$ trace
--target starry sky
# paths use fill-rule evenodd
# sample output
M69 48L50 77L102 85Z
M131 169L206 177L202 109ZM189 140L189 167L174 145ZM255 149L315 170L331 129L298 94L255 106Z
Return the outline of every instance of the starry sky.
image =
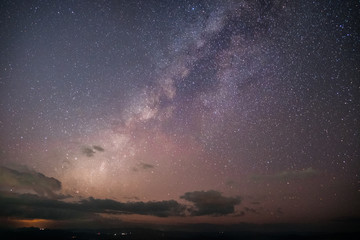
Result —
M227 0L223 1L170 0L98 1L32 1L0 1L0 180L1 225L6 226L40 226L53 227L84 226L119 226L126 224L188 225L202 223L217 225L301 224L316 223L341 227L360 222L360 140L359 135L360 101L360 48L359 23L360 3L356 1Z

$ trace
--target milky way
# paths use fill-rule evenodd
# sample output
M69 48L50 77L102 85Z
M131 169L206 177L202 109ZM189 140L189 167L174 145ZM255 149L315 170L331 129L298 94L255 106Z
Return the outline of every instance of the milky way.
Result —
M358 21L359 3L352 1L273 1L105 1L101 2L63 1L1 1L0 119L2 180L1 191L3 195L29 193L70 208L62 199L76 199L90 205L98 201L114 201L115 211L128 211L128 221L146 221L145 214L164 222L163 216L173 216L172 222L261 223L328 221L339 218L353 217L360 210L359 161L359 42ZM171 211L151 212L157 202L170 207ZM47 180L62 182L60 190L46 185ZM142 211L128 203L144 202L146 211ZM40 187L29 186L28 181L38 183ZM43 216L32 217L54 220Z

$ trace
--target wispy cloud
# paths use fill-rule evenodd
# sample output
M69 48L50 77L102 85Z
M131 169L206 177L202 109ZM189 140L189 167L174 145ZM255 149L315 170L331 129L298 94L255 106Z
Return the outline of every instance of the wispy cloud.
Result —
M54 178L48 177L42 174L37 172L24 169L20 171L1 166L0 169L0 188L7 191L35 193L41 196L51 198L57 198L60 196L56 192L61 189L61 182Z

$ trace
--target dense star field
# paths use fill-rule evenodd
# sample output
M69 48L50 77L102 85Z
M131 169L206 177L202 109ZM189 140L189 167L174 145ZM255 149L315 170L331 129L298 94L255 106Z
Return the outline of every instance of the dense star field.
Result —
M147 226L159 229L176 226L185 230L203 224L216 228L249 230L264 226L278 226L282 224L298 229L336 231L353 231L359 227L360 211L360 101L360 48L359 27L360 3L356 1L292 1L288 0L166 1L69 1L0 1L0 197L0 222L2 227L81 228L115 228L125 226Z

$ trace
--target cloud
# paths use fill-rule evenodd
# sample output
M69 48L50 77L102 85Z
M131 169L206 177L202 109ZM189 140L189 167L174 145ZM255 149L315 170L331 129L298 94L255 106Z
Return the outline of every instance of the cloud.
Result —
M92 217L96 215L91 212L83 211L79 210L77 205L64 202L58 200L41 197L33 194L26 194L8 193L0 192L0 203L2 207L0 210L0 215L4 217L11 217L23 219L37 219L60 220L79 219Z
M179 216L184 216L188 210L192 216L211 215L219 216L234 213L234 206L241 202L240 197L225 197L219 192L213 190L209 191L198 191L185 193L181 198L194 203L194 207L189 208L185 205L173 200L144 202L140 201L132 202L120 202L109 199L101 199L89 198L75 201L71 201L71 196L67 196L67 201L63 201L64 196L54 193L61 190L61 182L54 178L47 177L40 173L28 170L26 172L22 172L4 167L0 167L0 172L0 204L1 206L0 215L4 217L8 217L32 219L38 218L52 220L61 220L86 219L98 217L102 214L117 215L132 214L147 215L160 217ZM141 169L149 169L155 166L145 163L140 163ZM13 189L24 189L27 191L10 191Z
M82 149L82 153L88 157L90 157L94 156L95 152L96 153L92 148L88 147L83 147Z
M92 147L86 146L85 145L82 149L82 153L88 157L93 157L94 155L97 151L99 152L103 152L106 150L100 146L94 145Z
M154 168L154 165L146 163L143 163L143 162L139 164L142 169L149 169Z
M57 198L60 196L54 192L61 190L61 182L54 178L48 177L42 174L37 172L24 169L21 171L14 170L3 166L0 169L0 189L17 192L33 192L41 196L51 198Z
M269 180L274 180L285 181L299 179L303 179L313 177L317 175L318 175L318 171L314 169L311 167L309 167L309 168L301 170L291 171L284 171L271 175L255 175L251 178L253 178L253 180L258 180L262 181Z
M94 145L93 148L94 149L100 152L104 152L106 150L100 146Z
M33 219L38 218L52 220L66 220L86 218L98 216L98 214L113 214L117 215L130 214L148 215L160 217L179 216L183 216L185 212L186 206L181 204L174 200L145 202L128 202L124 203L108 199L98 199L90 198L75 202L66 202L54 199L50 199L32 194L21 194L0 192L0 202L1 206L0 214L5 217L28 218Z
M208 215L224 215L234 213L235 209L235 205L242 203L240 197L225 197L218 191L211 190L209 191L200 191L188 192L184 194L181 198L191 202L195 204L195 209L190 209L190 213L195 216Z
M175 216L179 216L183 215L186 207L180 204L174 200L161 201L139 202L131 202L123 203L108 199L99 199L89 198L81 201L81 208L91 211L101 213L126 214L132 214L151 215L161 217Z
M0 167L0 216L8 217L27 218L37 218L57 220L95 217L99 214L113 214L117 215L126 214L132 214L149 215L161 217L176 216L181 216L185 215L186 206L181 204L174 200L142 202L143 201L133 202L120 202L108 199L96 199L92 197L78 201L70 202L71 196L63 196L54 192L61 190L61 182L54 178L50 178L40 173L34 171L26 170L28 172L21 172L4 167ZM143 163L142 168L152 168L152 165ZM68 197L66 202L61 200Z
M142 162L138 164L138 167L134 167L131 169L135 172L139 171L140 170L144 170L151 169L155 167L154 165Z

